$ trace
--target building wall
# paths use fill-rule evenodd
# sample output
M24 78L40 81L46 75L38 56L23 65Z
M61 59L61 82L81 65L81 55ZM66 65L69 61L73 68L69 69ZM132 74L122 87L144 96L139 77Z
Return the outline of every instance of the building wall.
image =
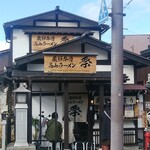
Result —
M134 72L134 66L132 65L124 65L123 68L123 73L127 75L129 79L126 83L129 84L134 84L135 83L134 76L135 75ZM97 71L111 71L111 65L97 65Z
M44 115L46 116L50 115L55 111L57 111L59 115L59 121L62 122L62 118L64 115L64 99L63 95L55 95L55 91L60 91L58 83L34 83L34 80L32 86L32 117L35 118L39 119L40 109L40 91L42 91L43 92L41 96L41 110L44 111ZM86 122L88 102L88 95L85 83L69 83L69 110L74 105L78 105L81 111L80 115L77 116L77 120L76 121ZM28 34L25 34L23 30L19 29L14 29L13 32L12 50L13 52L13 60L16 58L26 55L29 51L30 39ZM110 61L108 55L109 54L105 51L94 48L93 50L92 46L88 46L88 48L86 44L85 50L86 48L86 53L92 53L90 52L98 53L97 60L106 60ZM135 83L134 78L135 74L134 73L134 66L132 65L124 65L124 71L123 73L127 75L130 80L126 82L129 83L133 84ZM28 64L27 69L27 71L42 71L45 69L44 68L43 64ZM70 47L69 48L69 45L67 51L65 48L65 52L81 52L81 45L77 42L77 45ZM57 23L53 22L35 22L36 26L51 27L49 26L55 27ZM96 71L106 71L110 72L111 70L111 66L109 65L97 65ZM57 26L65 27L69 26L70 27L75 27L78 25L75 23L60 22ZM93 38L94 37L98 39L99 39L99 33L98 31L94 32ZM81 23L80 27L90 27L88 24L84 23L85 24ZM142 110L143 98L142 96L140 99L141 100L141 104L140 109L142 114ZM131 50L134 51L135 45L132 44L132 48ZM124 49L130 49L131 45L127 43L129 47ZM63 52L64 51L62 47L61 52ZM131 123L130 126L128 123L128 127L131 127ZM62 84L62 91L64 90Z
M0 54L0 70L1 72L4 68L4 66L7 67L11 65L11 62L10 51L6 51L5 53L5 51L1 51Z
M148 80L148 73L150 73L150 67L148 66L149 67L145 67L137 70L137 76L138 82L144 84L145 85Z
M92 53L90 52L95 53L97 54L96 59L99 60L108 60L108 52L105 51L101 49L100 51L99 48L94 47L93 49L93 46L87 45L85 47L86 51L84 52L88 53Z
M70 110L71 107L75 105L77 105L81 111L80 113L81 114L77 116L76 121L79 122L87 122L87 118L88 98L88 92L86 88L86 83L69 83L69 105L68 109ZM58 112L59 116L58 120L61 122L64 115L64 102L63 95L56 93L56 97L53 95L46 95L42 94L41 99L41 110L44 111L44 116L47 117L47 116L52 114L55 110ZM33 83L33 87L32 92L34 93L36 92L37 93L41 91L44 93L46 92L49 93L54 94L57 90L58 92L58 83ZM32 117L35 118L39 119L40 109L40 97L33 94L32 99ZM141 128L143 127L142 116L144 108L143 107L143 94L139 94L138 96L139 100L138 105L139 108L138 113L139 111L138 118L138 127ZM136 96L124 96L126 99L125 105L128 106L129 110L136 102ZM124 125L124 127L134 127L134 123L132 121L126 122L125 120ZM97 123L96 121L93 128L97 128L99 127ZM63 85L62 83L62 92L64 92ZM71 120L75 119L70 115ZM105 96L104 99L109 97L111 96ZM131 97L132 97L133 101L132 102L130 101Z
M14 60L14 59L25 55L28 53L29 53L29 41L30 43L29 35L24 33L25 32L21 29L13 29L13 40L12 46L13 58L13 62ZM56 22L36 22L36 26L50 27L54 27L56 26ZM77 27L77 23L63 22L59 22L58 25L58 27ZM93 37L97 39L99 39L99 31L90 30L92 31L90 32L93 32L92 38ZM81 24L80 26L88 27L87 26L89 25L85 24ZM74 36L74 38L76 38L79 36ZM32 52L34 52L33 50ZM70 52L70 49L69 50Z
M148 48L148 45L150 45L150 34L142 34L144 35L140 34L142 35L124 35L123 42L123 48L130 51L135 53L140 54L140 51L144 50Z
M57 93L58 89L58 83L33 83L32 93L40 93L41 90L43 94L44 93L49 93L54 95L46 95L42 94L41 97L41 110L45 112L42 114L46 117L50 115L54 112L56 111L58 114L59 115L58 120L59 121L63 124L63 120L62 119L64 115L64 96ZM87 117L88 99L88 94L86 89L86 85L83 83L69 83L69 94L70 92L69 97L68 109L71 113L71 107L77 105L79 110L80 110L79 115L77 115L76 120L78 122L87 122ZM32 99L32 116L33 118L40 119L39 115L40 113L40 98L38 94L38 96L33 94ZM46 125L42 127L42 134L44 135L45 133ZM73 122L74 118L72 115L69 115L69 117ZM62 92L64 92L63 85L62 83ZM33 136L34 134L34 129L33 131ZM51 117L52 116L48 117L50 119ZM56 96L55 94L56 91Z
M125 35L123 40L124 44L124 49L126 49L135 53L140 54L140 50L141 51L148 49L148 45L150 45L150 34L145 34L141 35ZM150 66L145 67L140 69L137 69L137 73L136 75L137 79L136 79L138 84L140 84L145 85L148 79L148 73L150 73ZM150 101L150 89L147 94L145 96L145 101L148 102ZM150 106L146 106L144 107L149 107L148 109L150 110Z

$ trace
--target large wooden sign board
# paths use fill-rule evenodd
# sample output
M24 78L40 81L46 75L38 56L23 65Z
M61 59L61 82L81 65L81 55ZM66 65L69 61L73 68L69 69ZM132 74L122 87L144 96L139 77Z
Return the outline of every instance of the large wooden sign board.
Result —
M96 73L96 55L78 54L63 54L65 53L59 54L51 54L49 53L44 55L44 72L47 73L80 73Z
M32 37L32 51L38 51L48 48L55 46L62 43L68 42L68 41L73 39L73 36L71 35L56 35L40 34L33 34Z

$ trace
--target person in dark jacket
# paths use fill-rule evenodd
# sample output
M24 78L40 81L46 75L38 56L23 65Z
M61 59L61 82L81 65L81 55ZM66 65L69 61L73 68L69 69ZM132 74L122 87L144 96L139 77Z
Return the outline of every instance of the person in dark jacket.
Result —
M108 100L107 102L106 100L106 105L104 106L104 110L102 116L102 150L110 150L110 139L111 125L111 115L110 104L110 100Z
M58 115L55 111L53 114L52 112L52 119L48 121L47 125L46 134L45 132L45 137L48 141L53 142L53 150L55 150L56 142L58 142L62 141L61 135L62 133L62 125L58 120Z

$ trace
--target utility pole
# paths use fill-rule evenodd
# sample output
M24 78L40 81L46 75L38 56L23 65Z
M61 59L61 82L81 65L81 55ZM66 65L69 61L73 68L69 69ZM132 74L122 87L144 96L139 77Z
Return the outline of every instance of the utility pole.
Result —
M112 21L112 41L111 60L111 105L111 150L123 150L123 0L112 0L112 15L111 13Z

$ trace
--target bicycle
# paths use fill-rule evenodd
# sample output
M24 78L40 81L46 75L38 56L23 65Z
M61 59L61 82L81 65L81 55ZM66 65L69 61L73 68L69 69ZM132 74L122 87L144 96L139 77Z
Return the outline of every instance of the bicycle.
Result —
M35 144L36 146L36 150L40 150L42 140L43 141L47 141L43 139L45 134L45 129L47 125L47 121L48 122L51 115L49 115L46 117L45 118L44 111L42 111L40 115L39 113L40 120L39 118L38 129L39 133L38 134L38 139L37 139Z

